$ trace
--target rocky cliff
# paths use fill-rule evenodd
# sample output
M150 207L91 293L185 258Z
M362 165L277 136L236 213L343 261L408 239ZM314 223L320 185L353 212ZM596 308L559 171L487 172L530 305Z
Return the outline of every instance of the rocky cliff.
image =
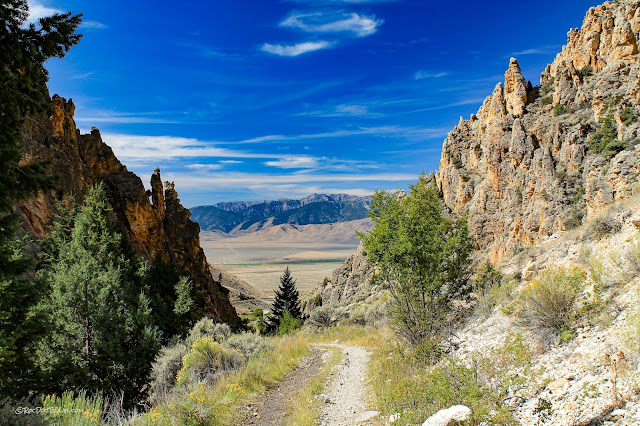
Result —
M437 181L445 203L455 211L468 214L471 228L481 246L495 263L505 260L523 247L537 244L557 231L565 230L601 212L607 205L630 196L637 188L639 168L639 151L636 147L640 122L637 118L640 113L640 64L638 60L638 38L640 34L640 2L627 0L605 3L588 11L581 29L569 30L567 44L541 75L539 87L531 87L522 76L517 60L512 58L503 83L498 83L492 95L486 98L478 113L459 123L449 134L444 143ZM594 152L588 148L590 140L601 126L598 122L607 114L613 114L618 139L628 146L615 155L607 156Z
M149 260L160 259L165 262L172 262L181 270L190 275L194 288L202 302L202 308L205 314L219 320L234 323L239 320L228 299L228 291L213 279L199 241L199 225L190 219L191 212L182 206L172 183L162 184L159 168L151 176L151 191L146 191L141 179L125 167L115 156L110 147L103 142L99 131L94 128L90 134L82 135L76 127L73 117L75 108L72 102L55 95L52 99L49 114L27 118L23 135L24 156L22 162L44 162L49 164L50 172L59 178L56 189L49 192L40 192L35 196L18 204L18 210L22 216L24 229L38 240L47 233L57 212L57 203L73 196L80 204L91 186L103 182L118 222L127 233L136 251Z

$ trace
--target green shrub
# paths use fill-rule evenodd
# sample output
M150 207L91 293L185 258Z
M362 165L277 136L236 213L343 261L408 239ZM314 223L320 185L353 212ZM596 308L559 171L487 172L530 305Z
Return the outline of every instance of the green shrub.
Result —
M628 143L617 139L618 132L616 122L612 111L614 99L610 98L605 103L605 113L599 122L599 128L592 136L588 143L588 148L593 152L601 154L607 158L611 158L628 147Z
M322 296L319 294L314 297L314 306L318 307L321 306L322 306Z
M270 349L273 345L269 339L253 333L244 333L238 334L232 336L224 342L223 346L230 349L238 351L241 354L248 359L260 351Z
M593 219L584 231L584 237L593 240L599 240L610 235L618 233L622 227L621 223L613 218L612 215L605 213Z
M592 67L588 66L584 66L580 71L581 75L584 76L591 76L593 73L593 71Z
M569 213L569 215L564 219L563 223L566 229L566 230L570 230L575 229L581 226L585 214L584 211L574 206Z
M625 107L621 113L620 115L621 121L626 125L632 124L631 123L636 120L636 117L634 111L629 107Z
M165 402L176 384L176 380L178 373L182 367L182 361L188 350L186 346L180 342L175 345L161 348L152 366L150 388L150 401L155 404Z
M42 407L51 411L45 416L50 419L53 424L61 426L87 426L102 423L103 409L103 399L101 395L97 395L93 397L88 397L85 391L81 391L76 395L72 392L64 392L62 396L48 395L43 398ZM59 410L64 407L67 410Z
M554 106L553 111L555 117L556 115L556 117L566 113L567 112L565 107L560 103L556 103Z
M185 385L189 383L211 381L222 372L234 370L244 364L244 358L238 351L230 349L226 349L216 342L211 337L207 336L198 338L192 345L190 351L184 356L182 369L178 373L176 381L177 385Z
M191 344L199 338L209 336L216 342L221 343L231 336L231 329L226 323L215 323L211 318L203 318L195 324L191 330L187 339L187 344Z
M476 300L475 313L481 317L488 317L496 306L513 300L513 293L518 283L518 281L512 277L502 274L499 270L495 269L491 263L486 262L479 270L474 277L474 291L476 295Z
M309 316L308 323L314 326L321 328L326 328L330 327L334 324L335 316L335 308L329 305L325 305L317 308L312 311Z
M295 318L290 314L288 310L285 310L283 316L280 321L280 324L277 332L281 335L285 335L289 334L298 329L301 328L303 323L301 319Z
M546 270L526 288L522 291L518 303L518 317L522 325L544 334L547 333L555 335L559 335L562 330L567 328L571 319L573 306L582 285L586 278L583 270L576 268L569 270L559 268Z
M41 407L40 401L37 401L32 398L23 398L16 400L5 398L0 398L0 425L25 426L41 426L48 425L49 423L41 413L37 412L38 408ZM17 409L21 409L21 413L16 412Z
M543 106L550 105L553 103L553 97L551 96L548 96L541 98L541 103Z

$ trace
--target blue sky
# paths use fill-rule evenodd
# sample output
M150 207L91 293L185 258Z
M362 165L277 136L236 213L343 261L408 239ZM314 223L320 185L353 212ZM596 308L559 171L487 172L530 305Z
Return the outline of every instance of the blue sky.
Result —
M443 140L461 117L469 118L502 78L511 56L518 58L526 78L537 84L540 73L565 43L568 29L580 26L587 9L599 2L573 0L525 2L434 2L423 0L193 0L186 2L130 1L30 0L34 18L58 10L84 14L83 39L63 60L49 60L50 92L75 100L77 125L85 132L95 125L119 158L147 184L154 167L161 167L164 180L173 180L184 204L189 207L223 201L306 197L311 192L365 194L377 189L405 187L423 171L437 170Z

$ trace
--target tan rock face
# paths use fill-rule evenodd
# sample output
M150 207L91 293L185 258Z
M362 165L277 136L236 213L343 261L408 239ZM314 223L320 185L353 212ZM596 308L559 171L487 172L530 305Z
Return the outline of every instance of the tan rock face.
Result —
M212 278L203 252L199 244L199 226L190 220L190 212L181 205L172 183L164 189L158 168L151 177L152 192L148 194L140 178L126 169L115 156L111 148L103 142L99 131L95 128L89 135L79 135L73 119L74 107L72 102L55 95L52 99L50 114L26 119L22 142L25 149L24 162L49 162L52 174L60 177L56 190L46 193L41 192L35 197L20 203L16 206L22 216L24 229L38 239L48 232L57 211L57 202L66 200L72 195L80 204L91 186L103 182L118 223L128 235L136 251L150 261L159 258L166 262L172 262L191 277L195 290L205 303L201 307L204 313L219 320L236 323L238 318L228 299L228 291Z
M517 61L512 59L506 72L504 86L500 82L472 119L459 123L445 140L437 179L445 204L456 211L468 213L471 229L481 246L487 249L490 258L496 262L512 255L525 246L536 244L557 231L564 230L573 217L596 215L611 203L629 196L637 190L640 150L628 149L609 159L588 152L588 141L598 127L597 121L603 115L607 99L613 99L619 138L630 142L638 138L640 119L624 122L620 117L622 110L628 108L640 118L640 69L637 44L640 28L640 1L621 0L590 9L581 28L569 31L567 44L541 75L541 88L528 92ZM552 106L561 103L568 113L555 116ZM586 65L592 68L592 73L581 72Z
M505 93L506 109L508 113L516 117L520 117L524 114L527 101L527 85L526 81L522 75L520 67L517 60L515 58L511 58L509 67L505 74L505 83L504 87Z

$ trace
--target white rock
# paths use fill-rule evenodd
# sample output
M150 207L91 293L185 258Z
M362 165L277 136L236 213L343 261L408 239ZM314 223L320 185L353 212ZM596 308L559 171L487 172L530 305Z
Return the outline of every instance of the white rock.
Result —
M400 416L400 413L394 413L396 414L392 414L389 418L389 423L393 423L398 420L399 420Z
M380 414L378 411L374 411L373 410L369 411L361 412L355 420L356 423L359 423L367 421L372 419L376 417Z
M458 422L466 421L471 414L471 409L462 405L456 405L447 409L441 410L436 413L424 422L422 426L447 426L456 424Z

